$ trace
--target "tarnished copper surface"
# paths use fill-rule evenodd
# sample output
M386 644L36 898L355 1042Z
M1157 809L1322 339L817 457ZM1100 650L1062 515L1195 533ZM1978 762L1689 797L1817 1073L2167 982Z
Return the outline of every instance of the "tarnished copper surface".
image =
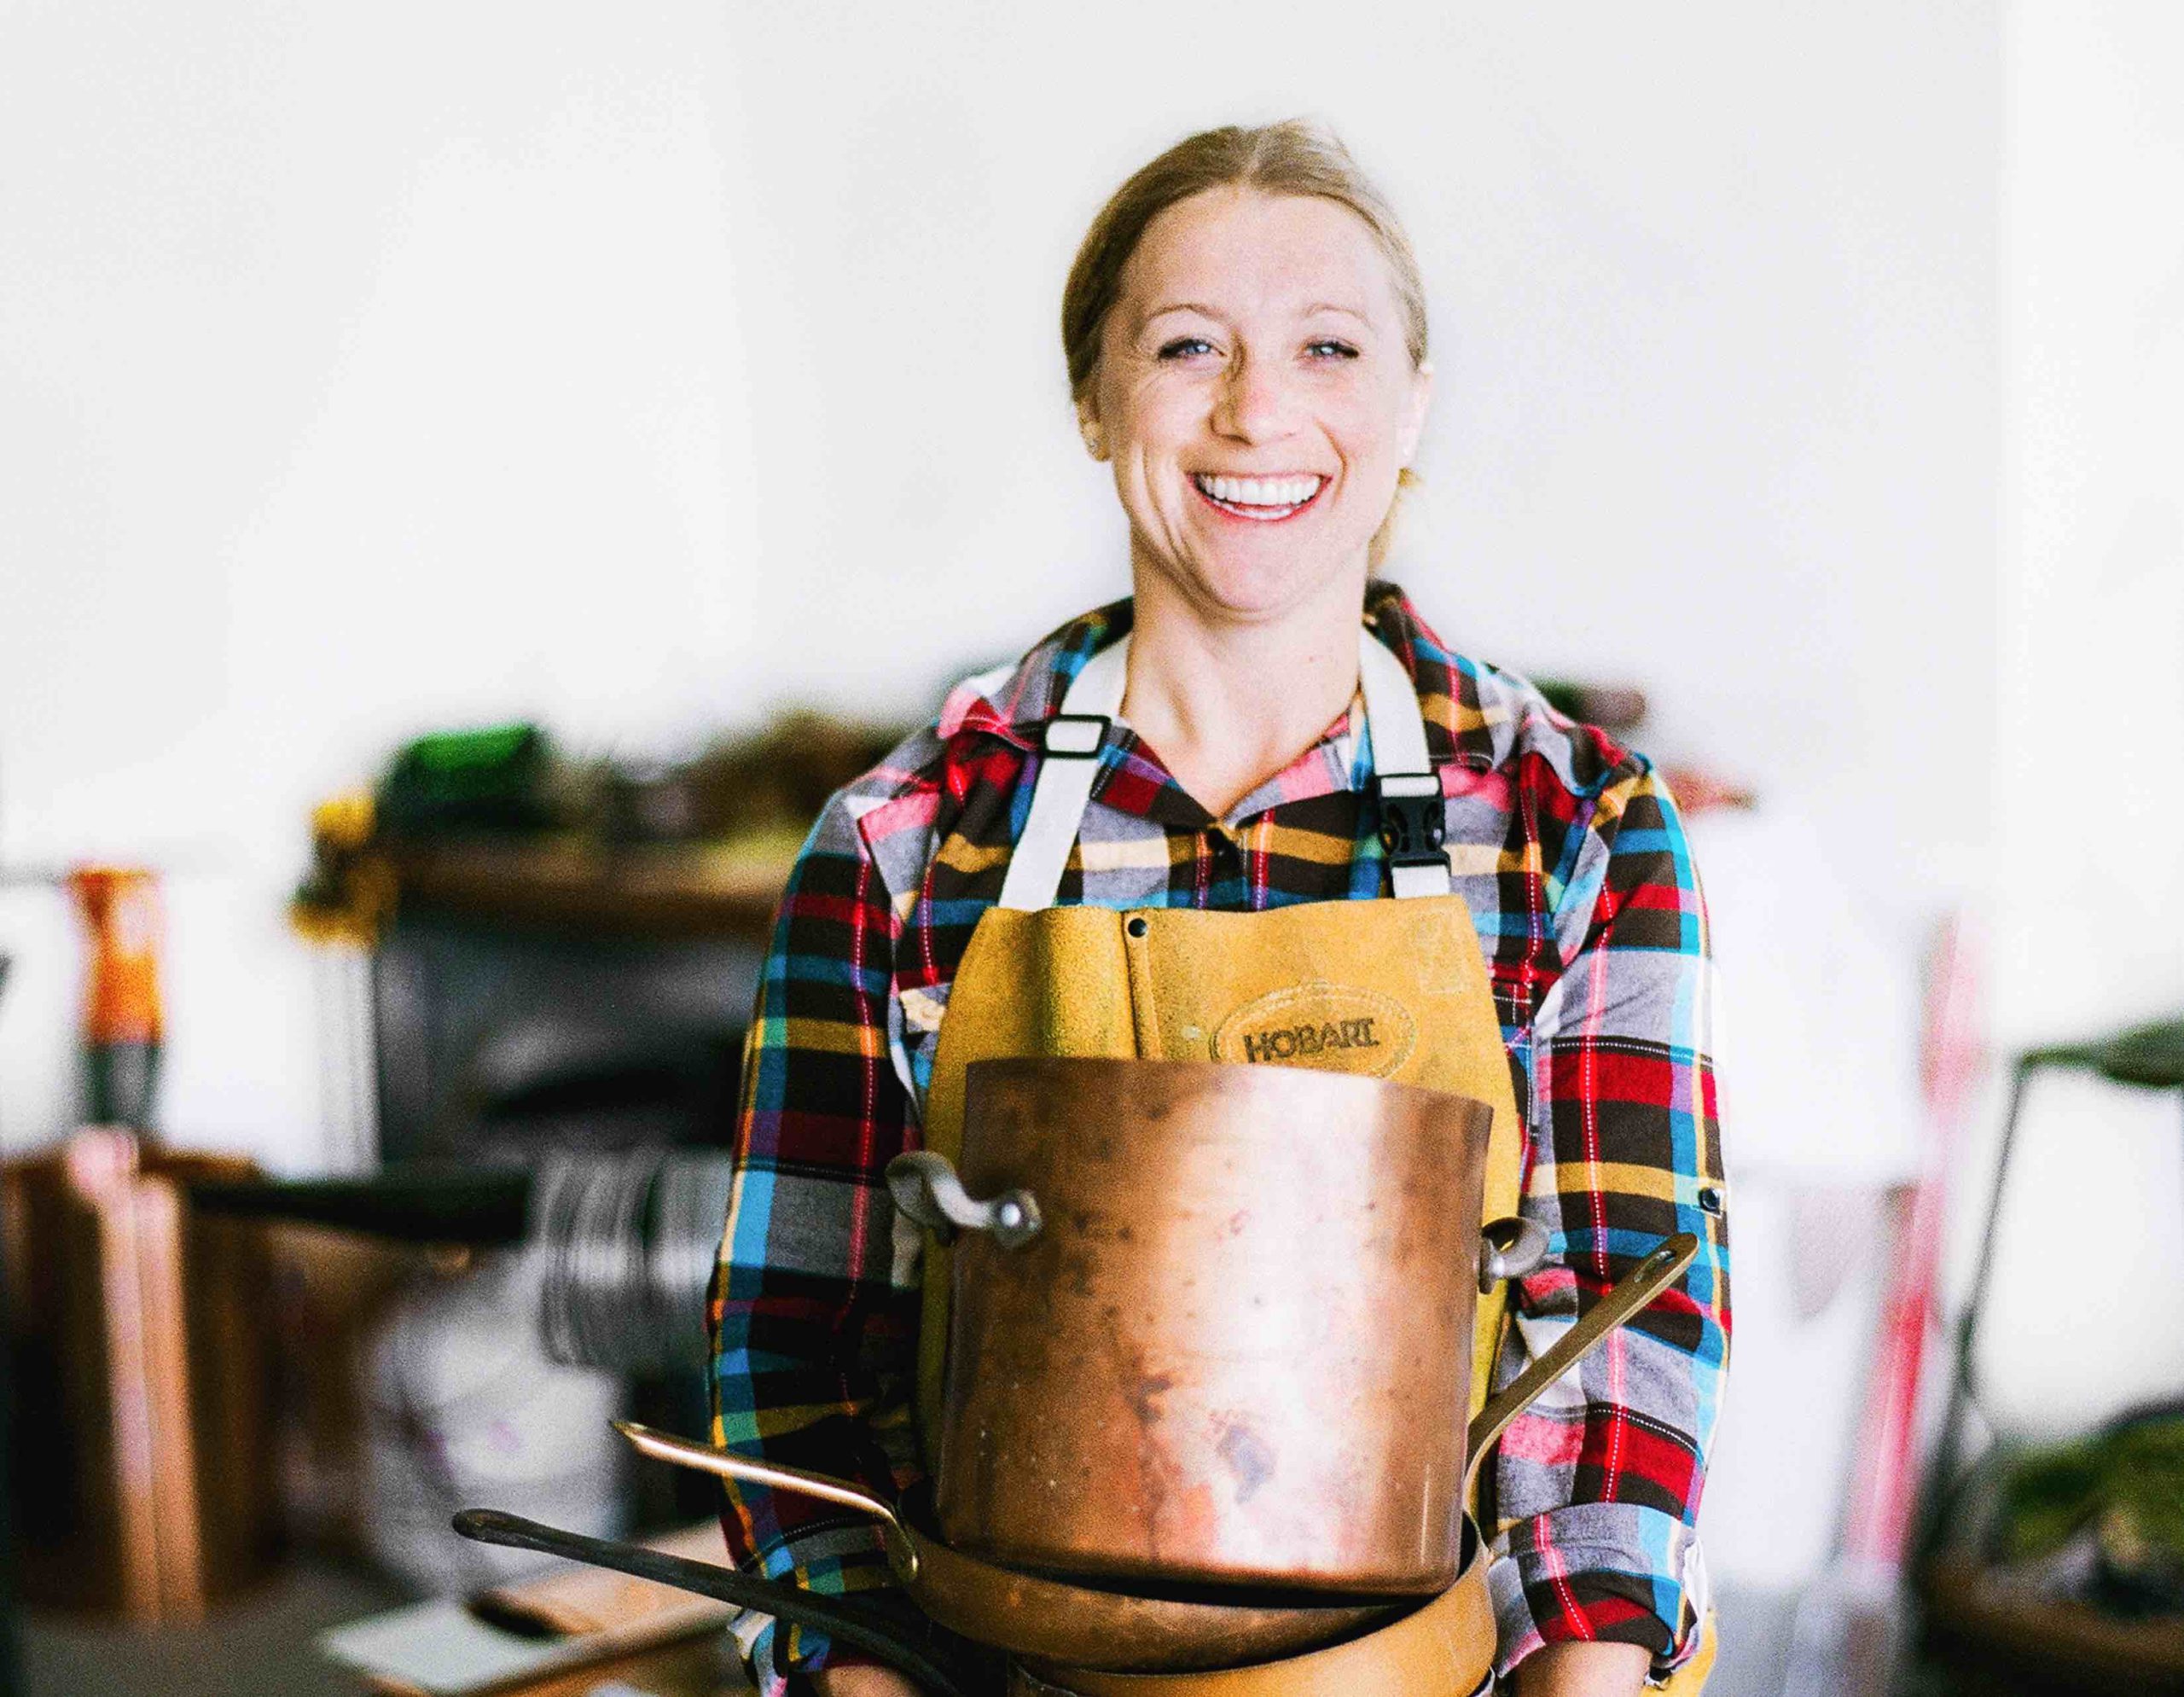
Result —
M1442 1595L1364 1634L1305 1653L1205 1671L1159 1673L1088 1670L1040 1661L1011 1669L1010 1697L1337 1697L1338 1694L1403 1694L1403 1697L1468 1697L1486 1688L1496 1648L1496 1629L1486 1578L1490 1562L1467 1526L1461 1572Z
M971 1066L961 1170L973 1195L1030 1191L1044 1223L1029 1244L1004 1249L987 1232L965 1232L957 1249L937 1512L948 1544L1011 1566L1121 1580L1191 1580L1365 1593L1438 1593L1456 1577L1484 1160L1490 1111L1462 1098L1366 1077L1286 1066L1048 1058L982 1061Z
M1222 1668L1298 1654L1353 1634L1408 1606L1403 1603L1322 1601L1308 1604L1241 1603L1170 1596L1145 1597L1009 1570L921 1537L921 1578L911 1592L918 1605L938 1623L973 1641L1067 1665L1165 1671Z

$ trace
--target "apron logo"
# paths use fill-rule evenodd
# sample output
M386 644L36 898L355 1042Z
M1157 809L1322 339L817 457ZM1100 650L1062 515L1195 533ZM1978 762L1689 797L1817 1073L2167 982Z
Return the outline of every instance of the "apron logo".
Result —
M1380 1040L1373 1034L1374 1015L1328 1022L1316 1027L1310 1024L1288 1028L1244 1033L1243 1043L1247 1063L1314 1056L1343 1049L1382 1047Z
M1232 1013L1216 1032L1211 1049L1215 1060L1246 1064L1282 1064L1385 1077L1395 1072L1410 1055L1416 1043L1416 1024L1399 1002L1380 992L1321 980L1286 987L1259 997Z

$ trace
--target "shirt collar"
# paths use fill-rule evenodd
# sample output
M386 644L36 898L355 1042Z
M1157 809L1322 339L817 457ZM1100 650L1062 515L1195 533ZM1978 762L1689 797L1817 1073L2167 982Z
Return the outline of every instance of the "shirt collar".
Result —
M1496 669L1453 652L1429 627L1398 585L1377 579L1368 585L1362 613L1363 620L1404 665L1420 697L1429 753L1437 764L1452 764L1478 770L1492 770L1507 758L1513 739L1509 683ZM944 739L967 732L995 735L1025 750L1037 747L1039 725L1059 712L1065 692L1087 660L1129 631L1133 602L1127 597L1075 618L1046 636L1014 665L967 680L950 693L937 728Z

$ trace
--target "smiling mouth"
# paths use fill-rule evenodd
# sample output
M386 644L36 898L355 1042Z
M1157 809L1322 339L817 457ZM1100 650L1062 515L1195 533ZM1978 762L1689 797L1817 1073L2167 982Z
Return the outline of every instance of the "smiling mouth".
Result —
M1232 516L1259 522L1273 522L1288 519L1314 503L1330 479L1316 474L1298 474L1271 477L1240 477L1193 474L1190 481L1207 503Z

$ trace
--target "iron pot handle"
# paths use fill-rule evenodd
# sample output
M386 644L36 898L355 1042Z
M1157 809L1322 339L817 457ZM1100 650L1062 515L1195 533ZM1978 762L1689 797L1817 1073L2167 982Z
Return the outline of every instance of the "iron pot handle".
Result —
M985 1201L971 1197L949 1159L932 1151L915 1151L894 1157L885 1171L896 1209L916 1223L934 1231L943 1243L951 1241L956 1229L990 1231L999 1247L1010 1250L1027 1244L1039 1234L1043 1222L1036 1200L1028 1190L1012 1188Z
M1527 1275L1542 1264L1548 1247L1548 1234L1537 1222L1509 1215L1490 1222L1483 1229L1478 1259L1478 1287L1482 1294L1490 1292L1496 1283Z
M824 1596L795 1585L644 1548L575 1533L500 1511L469 1508L455 1514L451 1525L458 1534L474 1542L547 1554L636 1577L826 1632L838 1641L863 1650L940 1697L968 1697L972 1681L907 1636L903 1624L864 1600Z

